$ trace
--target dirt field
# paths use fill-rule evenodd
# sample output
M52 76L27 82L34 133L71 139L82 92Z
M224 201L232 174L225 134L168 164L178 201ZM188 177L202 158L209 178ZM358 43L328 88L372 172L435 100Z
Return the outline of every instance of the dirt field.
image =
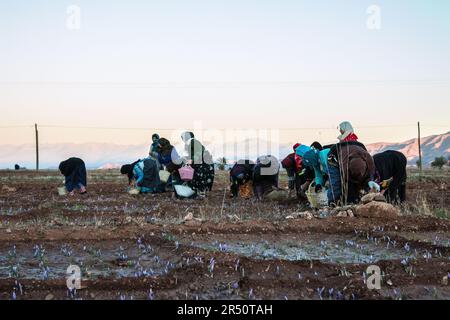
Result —
M131 196L126 193L126 179L116 171L89 171L89 193L71 198L58 196L56 188L62 185L63 177L56 172L2 171L0 175L0 299L328 299L450 299L450 222L448 214L450 210L450 177L447 171L426 175L421 182L413 172L408 185L408 202L402 209L403 216L393 219L334 217L303 219L285 219L291 214L308 210L293 199L284 203L228 199L226 172L217 173L215 188L206 200L174 200L169 194ZM66 286L65 270L72 264L80 266L83 277L81 290L69 292ZM369 265L378 265L382 271L382 290L367 290L365 271ZM185 222L184 217L191 212L197 220Z

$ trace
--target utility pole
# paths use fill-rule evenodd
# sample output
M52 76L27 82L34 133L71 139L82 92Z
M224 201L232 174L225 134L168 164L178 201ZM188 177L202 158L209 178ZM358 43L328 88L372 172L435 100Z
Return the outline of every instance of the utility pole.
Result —
M36 146L36 171L39 171L39 136L38 127L36 123L35 125L35 130Z
M420 122L418 122L418 143L419 159L419 164L420 174L420 178L422 175L422 162L421 145L421 139L420 126Z

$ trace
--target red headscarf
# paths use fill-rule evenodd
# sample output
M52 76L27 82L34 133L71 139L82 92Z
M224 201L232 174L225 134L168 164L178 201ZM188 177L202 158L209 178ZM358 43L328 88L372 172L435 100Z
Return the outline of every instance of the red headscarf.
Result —
M294 151L294 155L295 161L296 172L300 172L302 167L302 159L298 154L297 156L296 152L295 152L297 148L301 145L300 143L296 143L293 147Z
M359 140L357 139L359 138L355 135L357 134L352 133L350 133L346 138L342 140L342 142L355 141Z

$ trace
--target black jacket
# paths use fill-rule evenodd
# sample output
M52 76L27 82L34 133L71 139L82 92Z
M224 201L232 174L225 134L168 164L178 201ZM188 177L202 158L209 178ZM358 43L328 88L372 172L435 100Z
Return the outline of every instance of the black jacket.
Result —
M407 163L407 159L404 154L398 151L388 150L381 153L377 154L373 156L377 172L376 174L381 181L389 179L392 177L400 183L405 183L407 176L406 169Z
M255 164L251 161L238 161L232 168L230 172L230 179L234 179L241 174L245 175L244 176L244 182L245 182L252 179L253 175L253 171L255 167Z
M151 188L158 188L161 184L160 178L159 175L159 170L157 162L153 159L148 158L144 160L144 166L143 170L144 174L144 178L140 186L142 187Z
M71 175L74 171L76 169L80 166L82 165L84 166L85 164L83 160L82 159L73 157L74 158L70 158L60 163L59 168L60 172L66 177Z

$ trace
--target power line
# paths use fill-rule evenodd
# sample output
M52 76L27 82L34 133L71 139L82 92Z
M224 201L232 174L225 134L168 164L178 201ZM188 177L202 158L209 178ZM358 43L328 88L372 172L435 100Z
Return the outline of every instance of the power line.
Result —
M0 86L41 86L58 87L104 87L143 88L220 88L258 86L330 86L353 85L404 85L408 86L437 85L450 85L450 79L428 79L406 80L399 79L395 80L318 80L314 81L310 80L274 81L204 81L166 82L140 82L88 81L0 81Z
M0 129L4 129L17 128L30 128L34 126L32 125L13 125L9 126L0 126Z
M76 126L54 125L50 125L44 124L38 126L41 128L77 129L100 130L123 130L128 131L132 130L137 131L167 131L188 130L192 130L195 128L167 128L145 127L113 127L91 126ZM214 128L200 128L203 130L213 129L218 130L271 130L290 131L313 130L337 130L337 126L331 126L329 127L303 127L271 128L244 128L240 127ZM388 125L373 125L355 126L355 129L386 128L413 127L417 126L415 124L392 124ZM12 125L10 126L0 126L0 129L27 128L31 128L35 125ZM422 127L433 128L449 128L450 130L450 125L433 125L422 125Z

